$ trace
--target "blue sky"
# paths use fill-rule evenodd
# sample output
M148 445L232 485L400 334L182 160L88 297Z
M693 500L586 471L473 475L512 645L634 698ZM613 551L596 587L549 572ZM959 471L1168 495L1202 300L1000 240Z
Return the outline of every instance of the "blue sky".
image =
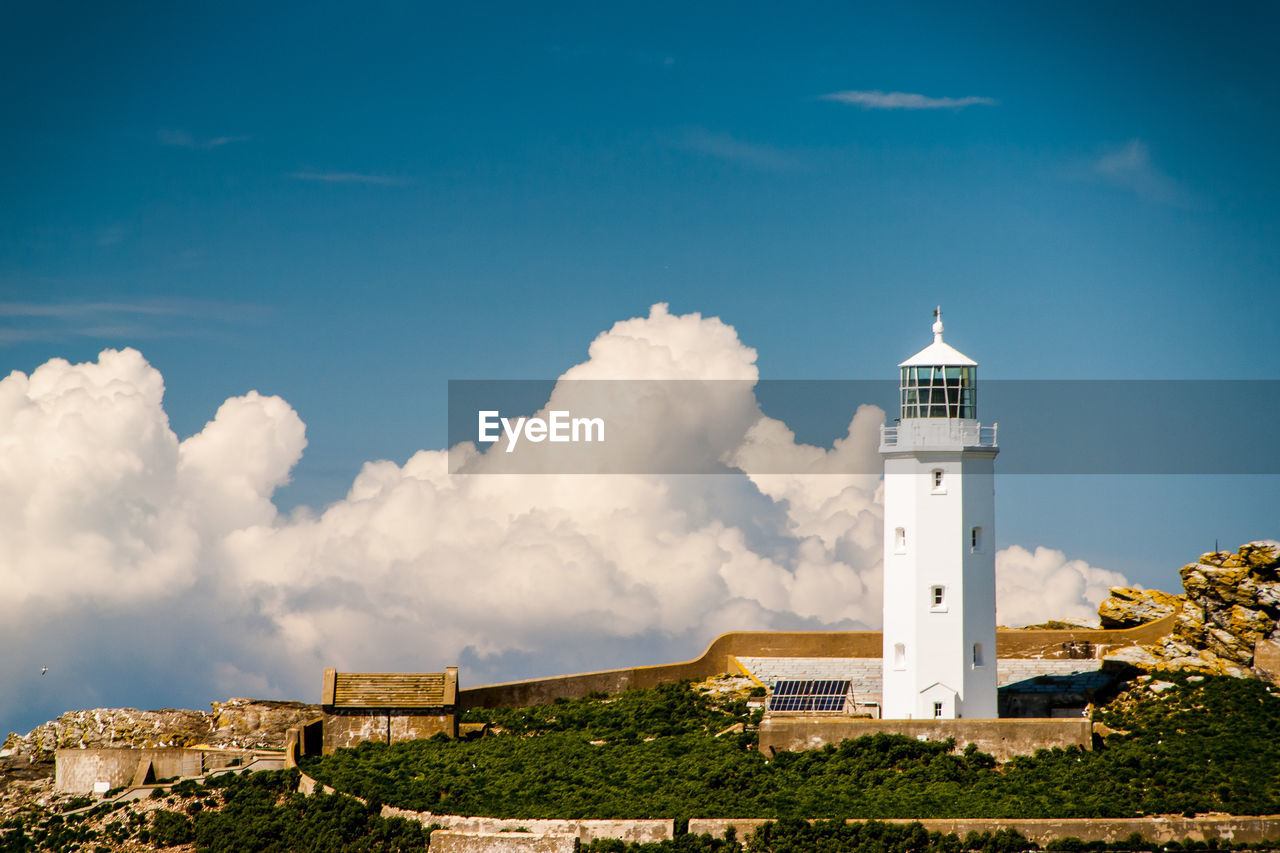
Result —
M226 398L254 389L286 398L306 423L309 446L278 504L322 506L343 496L362 462L444 446L448 379L553 377L581 360L596 334L658 302L724 319L758 355L763 378L893 378L894 364L925 344L932 305L943 303L950 341L981 362L983 378L1280 378L1274 328L1280 309L1280 61L1274 49L1280 6L1161 3L1107 4L468 4L26 4L5 9L0 34L0 372L32 370L52 357L91 361L103 347L136 346L165 377L165 407L179 438L197 432ZM1174 567L1212 545L1276 534L1277 477L1013 478L1001 485L1001 540L1052 546L1149 584L1175 586ZM1248 413L1217 412L1208 401L1191 403L1225 424Z

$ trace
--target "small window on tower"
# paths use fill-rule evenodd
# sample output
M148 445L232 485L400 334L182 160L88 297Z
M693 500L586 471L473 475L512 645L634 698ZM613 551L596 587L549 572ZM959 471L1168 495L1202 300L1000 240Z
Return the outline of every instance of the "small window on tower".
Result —
M897 670L903 670L906 668L905 649L905 644L901 643L894 644L894 668Z
M934 718L942 718L943 714L943 703L939 702L933 702L933 714Z
M932 494L946 494L947 492L944 482L944 473L943 469L933 469L931 473Z
M974 643L972 655L973 667L978 668L984 666L984 659L982 643Z
M982 532L982 527L972 527L970 535L970 547L972 553L981 553L983 549Z
M905 553L906 549L906 535L904 527L897 527L895 530L895 551L898 553Z
M945 610L945 587L942 585L933 585L930 590L930 606L932 610Z

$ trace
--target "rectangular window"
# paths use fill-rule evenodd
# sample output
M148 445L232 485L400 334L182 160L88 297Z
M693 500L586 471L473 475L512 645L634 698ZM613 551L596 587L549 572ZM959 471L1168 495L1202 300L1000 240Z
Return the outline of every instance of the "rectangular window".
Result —
M945 608L945 587L942 585L933 585L930 590L930 604L931 608L936 610Z
M902 526L895 528L895 550L899 553L904 553L906 550L906 537L905 530Z
M905 645L901 643L894 644L894 665L896 670L903 670L906 668L905 653Z
M982 643L973 643L972 658L974 668L984 667L984 659Z
M934 469L933 474L933 487L938 488L942 486L943 480L943 471L940 469Z
M972 553L981 553L983 548L982 537L982 527L972 527L970 535L970 547Z
M943 703L939 702L933 702L933 714L934 718L942 718L943 714Z

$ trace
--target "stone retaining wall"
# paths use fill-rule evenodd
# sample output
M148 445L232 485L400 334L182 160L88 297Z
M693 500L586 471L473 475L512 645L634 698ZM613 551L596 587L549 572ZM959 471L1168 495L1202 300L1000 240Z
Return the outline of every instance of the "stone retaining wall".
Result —
M399 817L418 821L426 826L437 824L452 832L478 834L509 834L524 830L541 835L562 835L579 839L584 843L599 839L618 839L628 842L656 842L674 838L674 820L633 819L629 820L597 819L530 819L451 816L411 811L383 805L382 817Z
M759 750L767 756L783 751L799 751L819 748L848 739L879 733L904 735L922 740L942 741L954 737L957 751L972 743L1001 762L1018 755L1029 755L1042 748L1078 746L1092 750L1092 723L1085 718L1070 719L1026 718L967 720L884 720L798 715L769 715L762 720L759 730Z
M963 838L971 832L981 833L1007 829L1017 830L1030 840L1042 845L1051 840L1073 837L1087 842L1094 841L1114 842L1124 840L1136 833L1152 844L1189 839L1195 841L1229 840L1238 844L1280 841L1280 816L1199 816L1195 817L1161 816L1134 818L1050 819L1013 818L1007 819L926 819L918 821L930 832L953 833ZM769 821L763 819L690 819L689 832L723 837L726 829L733 825L740 841L744 839L758 826ZM917 821L905 819L887 819L888 823L912 823Z

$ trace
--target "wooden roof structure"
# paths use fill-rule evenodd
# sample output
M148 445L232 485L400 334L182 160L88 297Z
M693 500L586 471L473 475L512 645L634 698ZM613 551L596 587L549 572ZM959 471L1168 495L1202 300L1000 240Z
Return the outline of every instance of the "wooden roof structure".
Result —
M452 709L457 704L457 667L448 667L443 673L339 673L333 667L325 670L321 704L327 707L346 709Z

